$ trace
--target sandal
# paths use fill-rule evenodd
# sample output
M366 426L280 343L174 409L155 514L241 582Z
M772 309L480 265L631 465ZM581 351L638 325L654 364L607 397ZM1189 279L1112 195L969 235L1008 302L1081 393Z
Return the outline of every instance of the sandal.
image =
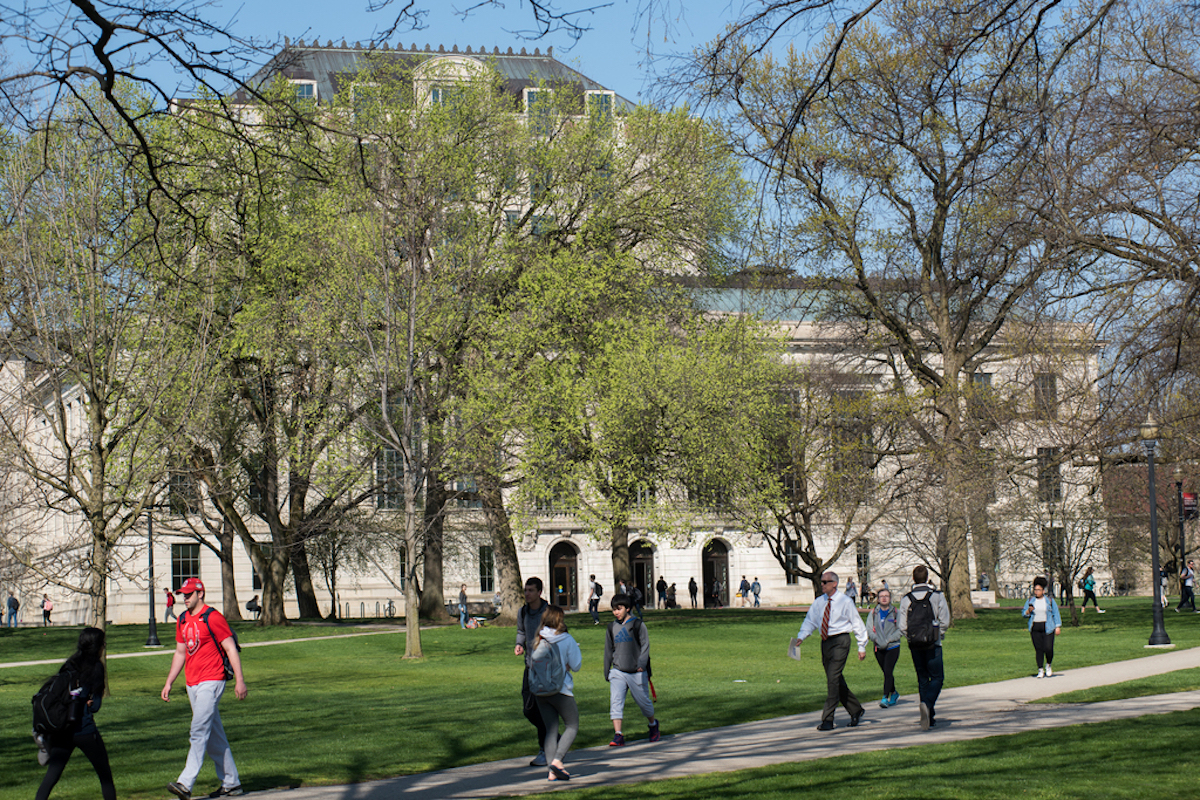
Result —
M555 766L552 764L548 766L550 771L554 776L547 779L549 780L554 780L569 781L571 775L563 769Z

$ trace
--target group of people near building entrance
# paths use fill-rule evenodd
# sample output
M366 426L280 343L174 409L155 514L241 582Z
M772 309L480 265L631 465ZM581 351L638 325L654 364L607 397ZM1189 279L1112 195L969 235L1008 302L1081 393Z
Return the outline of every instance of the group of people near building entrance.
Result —
M889 588L881 588L865 623L853 598L840 591L836 572L822 574L822 592L811 604L793 646L819 633L827 690L819 731L833 730L839 704L850 716L849 727L858 726L866 711L842 676L854 633L860 662L870 642L884 677L880 706L886 709L899 702L894 677L902 642L907 641L918 681L920 726L924 731L937 726L936 704L944 681L941 641L950 624L950 610L942 594L930 584L927 566L913 569L913 587L894 605ZM178 590L186 610L176 620L176 650L160 697L169 703L173 682L183 671L192 713L188 752L183 771L166 788L182 800L190 800L206 754L213 759L220 784L208 797L242 795L240 779L218 710L228 680L233 679L237 699L248 697L236 637L221 612L206 605L203 582L189 577ZM583 667L580 647L568 631L564 610L543 600L543 582L534 576L524 583L525 601L518 613L514 654L525 658L521 692L524 714L537 731L538 753L529 766L548 768L548 781L570 780L564 761L580 729L572 675ZM60 669L72 673L72 695L84 711L67 729L48 735L35 734L39 763L48 767L36 800L48 798L75 749L83 751L98 775L104 800L116 797L105 745L93 718L100 709L105 679L102 661L105 632L89 627L81 631L77 650ZM662 737L654 706L649 635L632 597L620 591L611 598L612 620L606 628L603 673L610 686L611 747L625 746L624 707L629 695L647 721L647 740L655 743ZM1061 615L1045 578L1037 577L1022 613L1027 621L1040 678L1053 676L1054 638L1061 633ZM596 618L602 590L592 575L588 608ZM556 659L558 667L544 674L547 658ZM1083 590L1095 602L1090 586Z

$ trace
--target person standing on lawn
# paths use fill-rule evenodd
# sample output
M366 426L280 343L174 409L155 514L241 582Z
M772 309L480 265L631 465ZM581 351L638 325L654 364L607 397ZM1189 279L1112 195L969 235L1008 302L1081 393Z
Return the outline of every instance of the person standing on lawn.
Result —
M596 582L595 574L590 574L589 579L588 610L593 620L593 625L599 625L600 621L598 609L601 598L601 592L602 586Z
M761 584L756 576L751 586L751 592L754 597L754 607L756 608L760 607L760 602Z
M746 607L751 591L751 584L743 574L738 591L741 601L741 607Z
M661 575L656 583L657 600L656 607L666 608L668 585L663 577Z
M1055 637L1061 633L1061 618L1058 606L1052 595L1045 592L1049 582L1045 577L1037 576L1033 584L1033 596L1028 599L1023 609L1023 615L1028 618L1028 626L1035 651L1035 655L1038 668L1037 678L1053 677L1052 663L1054 656Z
M220 716L219 704L226 687L226 658L233 672L236 699L245 700L248 694L237 645L230 627L221 613L205 604L205 589L201 580L193 577L186 580L178 591L184 598L185 612L177 619L176 636L177 647L160 698L169 703L172 683L184 671L188 697L192 710L189 751L185 765L177 780L167 785L168 790L183 800L190 800L195 782L203 765L205 753L212 757L221 786L210 797L237 796L242 794L239 776Z
M635 602L627 595L617 594L611 600L615 620L607 626L603 668L606 681L610 683L610 716L615 732L609 746L619 747L625 744L623 732L623 715L626 693L630 694L648 721L650 743L660 740L660 730L650 693L651 672L648 633L643 622L632 614Z
M164 587L164 591L166 596L164 618L164 625L171 619L178 621L177 615L173 607L175 603L175 599L174 595L169 588Z
M529 670L531 663L533 641L542 627L542 619L548 605L541 597L544 587L542 580L537 577L530 577L526 582L524 588L525 602L518 612L516 638L514 654L518 656L524 656L524 670L521 690L524 715L537 730L538 755L530 762L530 766L541 767L547 765L544 743L546 736L546 727L541 713L529 686Z
M77 650L64 664L60 671L67 671L77 676L71 680L77 688L71 692L77 705L66 730L45 736L33 734L39 746L38 760L40 764L47 765L47 771L36 795L36 800L46 800L61 777L70 758L76 748L83 751L99 777L102 800L116 800L114 780L105 745L94 721L94 714L100 710L105 686L105 670L101 660L105 639L104 631L88 626L79 635Z
M467 612L468 608L467 585L462 583L458 600L458 609L460 628L465 629L467 625Z
M564 759L578 733L579 727L579 717L577 705L573 693L573 679L570 673L579 671L582 665L582 657L579 645L569 633L562 608L551 605L545 610L538 638L550 644L555 650L554 657L561 659L564 669L563 683L560 693L548 696L537 696L536 701L547 732L543 747L549 761L548 781L569 780L570 776L564 765ZM564 725L564 730L560 737L558 729L560 718ZM531 649L536 649L536 641Z
M874 646L875 655L884 677L883 694L880 704L881 709L896 705L899 696L895 688L894 669L898 661L901 641L903 636L900 630L898 609L892 606L890 591L882 588L877 595L877 606L870 611L866 624L870 638Z
M45 627L51 625L51 613L53 610L54 606L48 595L44 593L41 607L43 614L43 626Z
M839 579L836 573L824 572L821 580L823 593L814 600L797 635L801 642L813 633L820 633L822 663L827 679L827 695L821 722L816 730L827 731L835 729L834 717L838 704L843 705L850 716L850 727L856 727L865 712L862 705L846 683L843 673L850 648L850 632L854 633L858 640L858 659L864 661L868 635L866 627L853 602L846 594L837 592Z
M697 606L698 590L698 585L693 575L690 579L688 586L690 596L691 606L694 610Z
M951 622L949 608L942 593L935 590L929 582L928 568L923 564L913 569L913 588L902 598L899 614L899 626L902 634L907 638L918 681L920 700L920 724L923 731L936 726L936 703L944 682L944 669L941 641Z

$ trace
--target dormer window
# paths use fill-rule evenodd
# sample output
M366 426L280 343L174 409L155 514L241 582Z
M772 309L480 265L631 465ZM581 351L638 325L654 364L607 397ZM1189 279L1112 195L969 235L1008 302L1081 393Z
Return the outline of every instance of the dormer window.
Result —
M610 91L588 91L585 95L585 108L588 116L593 125L604 126L611 124L615 105L615 93Z
M430 93L430 100L432 104L439 105L452 105L461 96L461 88L452 86L436 86L431 88Z
M314 102L317 100L317 86L316 81L308 80L291 80L290 82L294 89L294 96L297 101Z

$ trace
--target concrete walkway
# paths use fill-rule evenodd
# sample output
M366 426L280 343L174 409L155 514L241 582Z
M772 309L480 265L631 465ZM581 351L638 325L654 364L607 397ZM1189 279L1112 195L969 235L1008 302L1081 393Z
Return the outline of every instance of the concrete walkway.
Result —
M1049 679L1025 678L944 690L937 706L938 727L926 732L920 731L917 695L905 696L897 706L885 710L870 702L860 727L849 729L845 712L839 708L836 731L821 734L814 729L820 720L819 711L721 728L669 735L653 746L641 738L623 748L596 747L572 752L566 761L572 780L565 784L546 781L546 769L528 767L529 756L359 784L253 792L255 797L283 800L428 800L524 795L568 787L575 788L662 779L804 761L833 756L918 745L967 740L1087 723L1132 718L1200 707L1200 691L1155 696L1083 705L1025 705L1029 701L1069 692L1200 666L1200 647L1121 662L1064 671ZM669 733L669 715L662 723Z

